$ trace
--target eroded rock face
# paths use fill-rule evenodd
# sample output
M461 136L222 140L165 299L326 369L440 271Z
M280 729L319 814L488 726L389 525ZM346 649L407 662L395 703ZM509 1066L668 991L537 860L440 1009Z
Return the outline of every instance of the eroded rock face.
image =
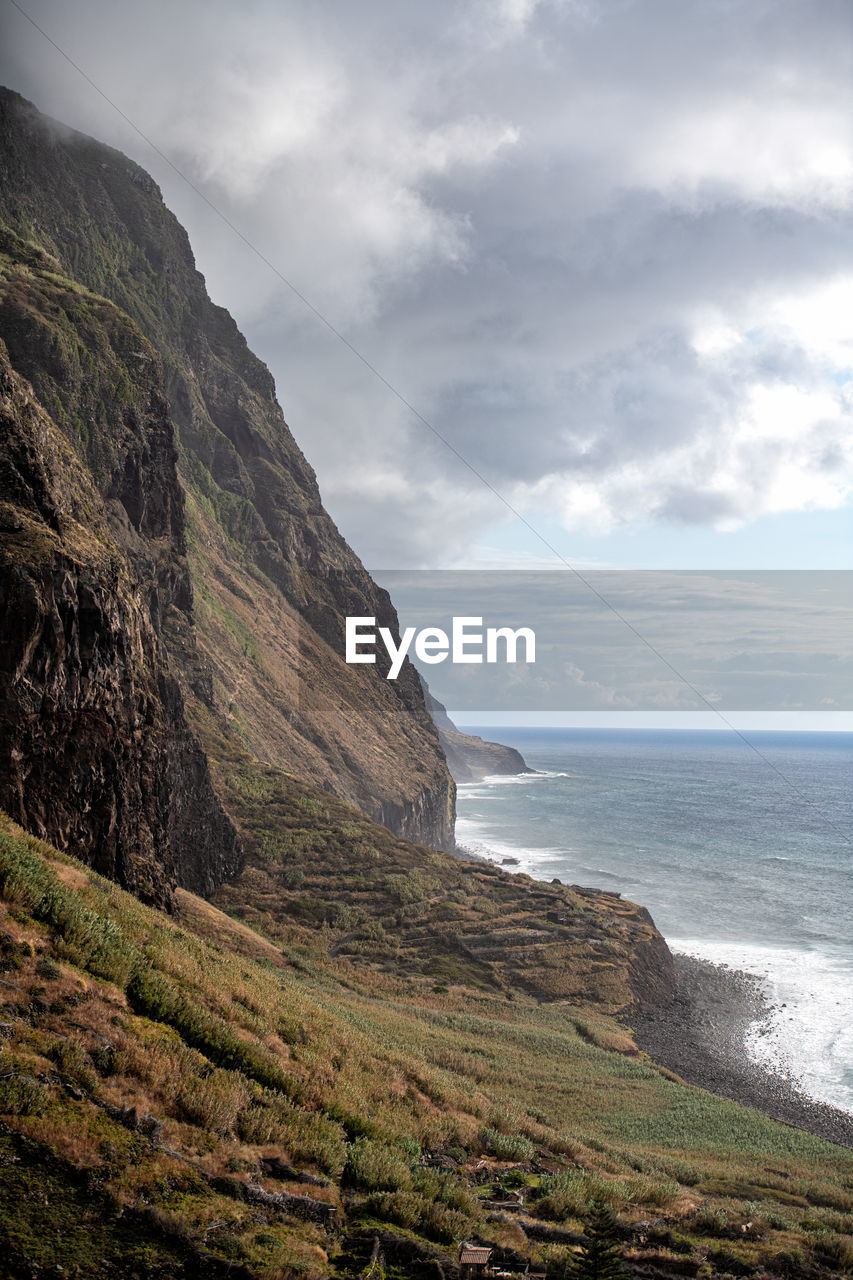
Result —
M478 736L461 732L449 717L443 704L437 700L425 685L427 702L438 731L449 769L456 783L464 783L481 779L490 775L511 775L536 772L529 768L520 752L506 745L485 740Z
M157 562L157 601L163 618L161 630L194 723L216 721L206 746L212 753L235 732L262 764L282 766L310 779L405 835L440 848L452 846L455 790L415 671L408 663L397 682L385 681L382 670L348 667L343 658L343 614L370 614L397 631L396 612L337 530L322 504L314 473L287 429L268 368L251 353L230 315L210 301L183 229L165 206L151 177L122 154L48 120L17 95L0 90L0 215L12 230L50 254L65 277L118 304L162 362L169 415L176 428L180 474L188 496L186 580L178 557L165 555ZM102 458L94 456L85 428L102 398L91 396L85 369L79 378L60 351L64 373L55 377L53 347L25 344L21 357L28 377L51 376L67 430L101 484ZM110 496L134 533L139 511L167 520L131 477L114 476ZM196 637L189 637L169 603L193 583ZM128 351L100 379L108 398L123 395L121 372L133 359ZM5 319L15 337L22 310L13 298ZM180 549L180 534L173 528L167 538ZM132 558L139 553L129 534L126 547ZM38 328L39 317L29 314L30 330Z
M0 727L0 805L27 829L84 858L96 868L149 901L168 906L174 883L208 893L241 867L240 842L212 791L205 758L187 727L179 684L170 674L149 607L153 599L159 617L160 593L156 568L146 582L113 534L108 508L68 440L37 401L29 384L12 368L4 345L0 343ZM169 484L168 466L159 477L142 464L138 480L160 494ZM118 459L125 476L133 469ZM146 541L134 531L140 549Z

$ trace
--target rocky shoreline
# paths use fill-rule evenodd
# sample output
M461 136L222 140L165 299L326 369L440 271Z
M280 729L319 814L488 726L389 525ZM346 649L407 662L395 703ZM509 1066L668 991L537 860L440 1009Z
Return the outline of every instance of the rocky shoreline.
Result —
M630 1021L636 1043L654 1060L689 1083L762 1111L775 1119L853 1149L853 1115L807 1098L799 1091L795 1080L766 1071L746 1056L744 1038L751 1024L767 1019L771 1011L763 995L758 981L748 974L686 955L674 955L678 982L677 995L668 1008L644 1015L632 1013Z

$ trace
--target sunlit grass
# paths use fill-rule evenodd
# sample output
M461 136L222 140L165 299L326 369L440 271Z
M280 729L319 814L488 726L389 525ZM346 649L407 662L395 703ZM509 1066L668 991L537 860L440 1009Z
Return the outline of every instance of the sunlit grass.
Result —
M271 1277L286 1240L296 1249L318 1247L302 1227L275 1228L267 1245L254 1243L247 1214L217 1207L216 1178L262 1180L261 1158L273 1153L294 1167L333 1181L328 1190L296 1189L340 1202L355 1231L374 1221L446 1246L475 1230L511 1234L516 1228L489 1226L480 1200L464 1183L480 1159L521 1173L530 1212L547 1223L578 1223L591 1202L605 1200L626 1216L675 1215L688 1252L708 1240L759 1267L758 1254L791 1251L842 1268L853 1218L853 1153L666 1077L634 1050L622 1027L588 1008L460 984L438 991L428 974L363 969L322 947L273 947L204 903L185 913L197 932L159 913L4 821L0 829L0 890L10 913L1 956L12 984L1 989L13 1040L4 1041L0 1109L8 1125L80 1168L97 1167L117 1204L135 1203L142 1194L192 1236L207 1230L204 1222L234 1219L238 1245L222 1244L222 1257L240 1249ZM149 1134L158 1132L166 1146L198 1165L200 1183L178 1203ZM418 1169L426 1152L451 1163L453 1176ZM762 1239L728 1240L745 1222L761 1219ZM111 1115L135 1107L138 1131Z

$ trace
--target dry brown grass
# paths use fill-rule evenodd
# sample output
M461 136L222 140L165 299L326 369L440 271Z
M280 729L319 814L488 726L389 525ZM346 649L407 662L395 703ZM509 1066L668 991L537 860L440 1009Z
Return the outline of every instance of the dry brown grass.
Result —
M233 1134L238 1115L247 1105L252 1095L252 1088L247 1080L235 1072L217 1069L202 1078L190 1078L181 1085L175 1102L187 1121L220 1136Z
M328 1275L329 1256L327 1252L319 1245L295 1240L278 1248L276 1260L265 1269L264 1280L324 1280Z
M475 1178L486 1131L558 1174L577 1167L581 1182L553 1187L549 1209L555 1219L582 1210L591 1193L610 1194L626 1218L664 1216L693 1235L690 1213L715 1178L731 1181L729 1205L754 1214L753 1204L783 1193L768 1186L768 1167L779 1185L803 1191L791 1225L770 1230L777 1251L792 1240L811 1248L799 1220L829 1204L814 1230L841 1234L853 1156L665 1079L626 1050L624 1032L592 1009L539 1003L520 992L509 1002L501 990L464 987L436 993L428 976L373 968L352 958L323 962L321 949L291 951L284 966L223 945L233 926L215 907L193 913L201 936L159 915L86 873L82 886L56 881L82 908L108 916L146 975L161 975L142 1017L118 987L66 962L49 968L55 927L18 917L32 944L0 995L15 1031L1 1052L31 1077L96 1071L91 1092L104 1101L159 1118L164 1142L183 1158L165 1155L143 1134L113 1121L102 1110L53 1086L26 1089L5 1119L80 1170L98 1170L113 1205L151 1204L214 1248L220 1221L229 1223L257 1274L322 1266L322 1245L294 1221L262 1233L267 1241L256 1245L248 1207L211 1189L208 1177L259 1180L261 1155L277 1155L296 1168L331 1175L332 1189L264 1178L263 1185L339 1203L348 1230L359 1231L358 1207L340 1174L360 1135L373 1164L358 1175L377 1187L374 1209L414 1221L418 1231L462 1231L461 1221L425 1204L423 1191L406 1183L417 1147L454 1154L464 1177ZM284 1070L295 1100L251 1077L272 1065ZM492 1179L519 1165L522 1176L536 1182L527 1157L486 1163ZM478 1227L521 1245L518 1227L483 1222ZM398 1190L382 1189L392 1165ZM20 900L26 899L26 882L18 878ZM297 1251L282 1260L281 1244Z
M226 914L212 904L193 894L180 888L175 891L176 908L175 919L194 932L252 960L267 960L277 965L284 966L286 962L279 948L240 921Z

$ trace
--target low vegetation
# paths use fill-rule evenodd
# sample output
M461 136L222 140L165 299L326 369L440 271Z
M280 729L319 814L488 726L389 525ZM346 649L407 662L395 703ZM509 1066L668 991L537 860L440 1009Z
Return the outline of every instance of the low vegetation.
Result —
M330 661L343 608L374 614L382 601L322 509L313 475L285 427L268 372L250 353L228 314L209 302L184 234L141 169L92 141L37 126L28 106L9 93L2 99L13 148L0 203L18 232L0 229L0 314L12 367L33 385L17 391L20 458L49 461L52 527L25 504L5 512L11 578L52 558L121 572L116 599L138 623L157 579L157 624L216 787L247 853L243 872L210 903L157 881L165 836L139 842L137 807L127 848L145 853L136 879L118 864L114 873L173 912L161 913L0 817L0 1268L13 1280L325 1280L457 1277L461 1242L486 1244L503 1273L589 1276L602 1263L646 1276L746 1276L817 1280L853 1266L853 1153L683 1084L642 1055L625 1024L638 1001L652 1006L669 995L668 953L644 911L608 893L537 881L404 841L328 793L332 789L372 815L424 806L423 837L442 844L452 829L452 789L430 731L416 734L391 685ZM124 721L76 691L57 704L45 693L44 741L80 709L111 734L146 735L147 710ZM86 639L46 608L31 634L57 634L48 664L66 664L70 691ZM89 785L74 792L90 861L116 813L104 799L98 828L91 807L102 773L90 764ZM140 781L180 793L154 736ZM24 749L29 821L42 823L48 798ZM153 643L131 677L156 684ZM211 856L211 876L183 883L219 884L221 863ZM187 871L213 853L198 839ZM185 530L175 457L187 498ZM72 840L64 817L48 828Z
M183 892L170 919L3 820L0 832L2 1047L0 1051L0 1174L4 1187L0 1245L16 1275L153 1276L357 1277L376 1255L386 1276L437 1275L436 1260L451 1272L463 1239L488 1242L504 1270L540 1269L555 1277L584 1264L584 1226L603 1205L615 1216L621 1261L631 1269L692 1275L813 1275L845 1272L853 1266L853 1153L667 1078L638 1053L625 1052L626 1031L590 1007L537 1000L502 980L436 982L418 961L395 971L367 953L338 954L322 924L294 924L291 940L277 942ZM355 822L345 838L358 845L365 833Z

